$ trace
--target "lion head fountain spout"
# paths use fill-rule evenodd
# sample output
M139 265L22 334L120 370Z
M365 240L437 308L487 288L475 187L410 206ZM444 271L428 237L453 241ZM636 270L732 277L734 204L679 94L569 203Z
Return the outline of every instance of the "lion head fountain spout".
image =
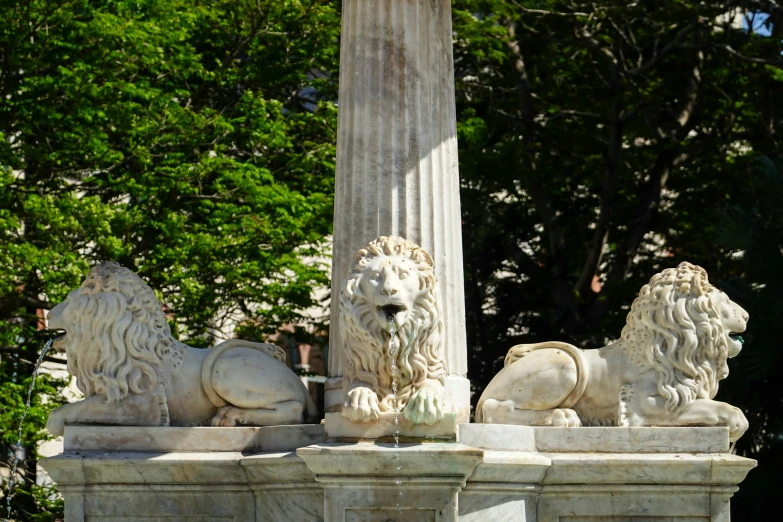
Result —
M353 421L365 422L378 419L381 413L395 411L395 401L407 420L415 424L433 424L443 418L444 385L447 373L443 345L443 321L436 299L436 282L431 255L405 238L382 236L357 252L349 274L343 284L340 300L340 324L346 361L344 385L345 402L341 414ZM399 390L395 397L394 391L395 377L393 367L398 369Z

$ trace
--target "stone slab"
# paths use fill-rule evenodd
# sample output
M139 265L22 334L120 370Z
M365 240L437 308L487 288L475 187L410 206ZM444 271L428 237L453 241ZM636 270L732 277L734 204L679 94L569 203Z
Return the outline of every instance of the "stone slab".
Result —
M416 476L430 478L437 477L458 476L462 482L469 476L482 459L484 452L480 449L469 447L456 443L407 443L396 446L391 443L365 442L353 443L332 443L328 442L298 449L296 455L304 460L319 482L330 481L329 477L354 477L359 483L372 481L393 482L400 476L412 477Z
M548 427L534 427L536 449L541 452L565 453L582 452L623 453L723 453L729 451L728 427L588 427L570 428Z
M377 439L388 441L393 440L395 431L399 430L399 440L404 441L427 439L449 441L456 441L458 429L457 414L447 412L442 420L432 425L412 424L400 413L395 424L394 412L383 412L377 420L369 422L355 422L350 420L338 413L325 413L325 428L327 440L355 441Z
M530 426L491 424L459 424L459 440L462 444L488 450L531 452L536 451L535 434L535 428Z
M241 452L249 453L294 450L298 448L325 441L324 425L295 425L260 427L143 427L117 426L90 426L70 425L65 427L64 440L64 451L69 452Z

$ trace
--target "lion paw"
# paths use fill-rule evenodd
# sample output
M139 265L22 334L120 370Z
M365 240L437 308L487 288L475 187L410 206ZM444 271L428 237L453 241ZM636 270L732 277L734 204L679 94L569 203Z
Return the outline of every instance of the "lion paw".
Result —
M430 387L422 387L412 396L404 410L403 414L412 424L425 424L430 425L438 421L443 418L443 414L441 394L439 391Z
M727 404L728 407L725 416L727 425L729 429L729 438L730 442L735 442L746 432L749 427L747 419L741 409Z
M64 431L65 420L59 408L54 410L50 413L48 418L46 427L50 434L54 436L59 436L63 435Z
M571 409L555 409L543 420L543 425L547 426L564 427L581 427L581 421L575 411Z
M241 408L237 408L233 406L222 406L211 420L211 425L214 427L233 427L241 423L243 410Z
M379 418L380 411L377 394L369 388L359 386L352 389L348 392L342 411L342 415L353 421L366 422Z

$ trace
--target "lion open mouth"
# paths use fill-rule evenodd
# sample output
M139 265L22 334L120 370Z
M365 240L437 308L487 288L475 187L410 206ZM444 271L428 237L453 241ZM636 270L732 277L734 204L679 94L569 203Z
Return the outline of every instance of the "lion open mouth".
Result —
M380 306L378 308L384 315L388 320L392 320L397 314L408 309L404 305L390 304L386 305Z
M56 350L59 345L63 342L67 335L66 330L62 329L53 329L46 332L51 335L51 340Z
M734 332L730 332L728 335L730 341L728 353L728 357L732 358L738 355L743 348L744 340L742 336L738 333Z

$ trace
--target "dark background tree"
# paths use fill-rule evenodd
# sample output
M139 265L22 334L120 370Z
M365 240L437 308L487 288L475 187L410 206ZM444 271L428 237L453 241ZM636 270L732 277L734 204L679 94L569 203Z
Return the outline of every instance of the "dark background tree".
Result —
M502 364L502 358L513 344L562 339L585 348L598 347L619 336L630 302L652 274L687 259L708 269L711 279L751 311L751 332L780 320L775 311L757 302L761 272L750 274L742 246L718 242L717 226L726 208L751 209L763 217L774 205L756 206L759 191L747 188L759 175L756 166L759 154L779 155L783 92L783 11L777 2L614 2L482 0L456 0L454 20L465 268L470 378L476 389L474 401ZM780 370L778 344L773 337L750 335L746 352L766 354L765 363L779 362L762 368L757 357L745 355L731 362L732 374L721 393L747 412L752 427L737 450L759 459L762 468L751 473L753 484L764 483L762 488L745 485L733 506L736 520L777 520L775 503L759 504L759 496L781 488L768 472L780 467L780 449L770 441L780 436L781 390L773 371ZM772 273L780 255L771 241L763 262ZM756 385L757 392L734 393L740 383Z

